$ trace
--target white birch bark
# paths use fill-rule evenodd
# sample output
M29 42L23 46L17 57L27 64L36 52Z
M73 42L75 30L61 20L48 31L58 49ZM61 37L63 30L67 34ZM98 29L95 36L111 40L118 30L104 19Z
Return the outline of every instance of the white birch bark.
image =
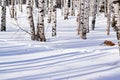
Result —
M104 12L105 10L104 14L105 12L105 18L107 15L107 2L108 4L107 0L104 0Z
M71 16L75 16L75 5L74 7L75 0L70 0L71 2L70 1L71 5L70 3L71 9Z
M93 12L92 17L92 30L96 29L95 28L96 17L97 11L97 4L98 0L94 0Z
M107 30L107 35L111 34L110 33L110 29L111 19L111 0L108 0L107 7L107 27L106 32Z
M23 4L23 0L18 0L19 8L20 12L24 12L23 11L22 5L23 5L22 2Z
M61 0L61 15L65 14L64 13L64 0Z
M90 7L90 3L89 5L90 0L84 0L85 2L85 7L84 18L85 20L84 21L86 29L87 34L89 31L89 19Z
M31 0L27 0L27 9L28 19L30 26L31 38L31 40L35 40L35 29L33 16L32 9Z
M53 2L52 15L52 36L56 36L56 23L57 19L55 18L57 18L56 5L56 0L53 1Z
M46 40L44 32L44 0L38 0L38 18L37 31L38 41L45 42L43 41L47 41Z
M49 0L49 4L48 13L48 20L47 18L49 24L50 22L51 24L51 20L52 10L52 0Z
M68 0L64 0L64 20L68 19L69 12L68 9Z
M16 17L15 6L15 0L11 0L11 18L15 18Z
M80 28L80 36L82 39L86 39L86 26L84 20L85 22L85 14L84 16L85 12L85 1L83 0L80 1L81 3L80 7L81 5L80 10L81 10L80 13L80 26L79 24Z
M6 1L8 0L2 0L1 9L1 31L6 31Z
M120 54L120 1L118 0L113 0L114 14L114 22L113 26L116 32L117 37L118 41L119 49L119 56Z
M78 2L79 6L78 4L78 9L77 13L78 11L77 15L77 19L76 20L78 26L77 31L79 36L80 34L80 15L81 11L80 13L81 9L81 0L79 0L79 4Z
M48 1L47 0L43 1L45 2L44 13L47 14L48 14Z

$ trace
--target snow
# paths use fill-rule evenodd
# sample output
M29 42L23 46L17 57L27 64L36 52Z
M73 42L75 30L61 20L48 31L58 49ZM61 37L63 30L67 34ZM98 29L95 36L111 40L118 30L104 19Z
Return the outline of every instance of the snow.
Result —
M30 39L30 35L20 29L15 25L16 23L17 22L11 19L9 13L7 13L7 32L0 32L0 80L120 80L120 58L118 48L118 46L109 46L101 45L104 41L105 40L110 40L116 43L117 43L117 41L115 33L111 27L111 32L109 36L108 35L107 36L105 31L106 27L106 19L103 15L103 14L98 15L97 20L95 31L90 30L90 33L87 34L87 40L82 40L77 34L77 30L76 17L74 17L70 16L68 20L63 20L63 16L61 16L60 11L58 8L57 23L57 36L52 38L51 33L51 25L46 22L45 23L45 30L47 41L48 42L43 42L31 41ZM28 22L27 19L26 12L24 9L24 13L18 13L18 23L23 29L28 30L29 30ZM37 16L35 18L37 21ZM91 17L90 20L91 22Z

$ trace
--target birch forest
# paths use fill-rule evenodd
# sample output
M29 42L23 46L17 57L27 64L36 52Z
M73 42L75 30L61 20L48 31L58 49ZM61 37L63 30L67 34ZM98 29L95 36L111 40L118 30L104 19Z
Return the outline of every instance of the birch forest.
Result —
M120 0L0 0L0 80L120 80Z
M57 15L57 9L60 8L61 10L61 14L64 18L64 20L68 20L69 18L69 16L76 16L76 24L78 25L77 32L78 36L83 39L87 39L87 35L91 30L95 30L96 20L97 15L101 14L99 13L104 13L104 14L107 19L107 24L105 28L106 30L106 35L109 35L110 33L110 27L111 27L115 30L118 41L119 47L120 47L120 26L120 1L118 0L2 0L1 3L1 27L1 31L6 31L6 20L7 22L6 13L6 7L9 7L9 16L10 14L12 19L18 20L17 15L16 7L19 7L19 12L23 13L23 5L26 5L27 15L30 28L30 32L28 31L31 37L31 40L35 40L45 42L46 40L44 29L44 17L48 16L47 20L48 20L47 22L51 24L52 32L52 36L57 36ZM35 23L34 16L35 16L33 12L33 11L37 9L38 12L37 13L38 18L37 23ZM92 17L92 21L91 22L89 21L89 17ZM88 25L90 24L88 23L92 23L92 25ZM75 15L76 14L78 15Z

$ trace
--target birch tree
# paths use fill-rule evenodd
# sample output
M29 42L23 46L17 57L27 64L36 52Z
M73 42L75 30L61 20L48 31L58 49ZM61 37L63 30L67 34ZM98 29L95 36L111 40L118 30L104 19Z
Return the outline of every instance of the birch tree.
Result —
M18 0L19 8L20 11L23 12L22 3L23 5L23 0Z
M97 11L97 4L98 0L94 0L94 3L92 16L92 30L96 29L95 28L96 17Z
M80 30L80 36L82 39L86 39L86 28L84 20L85 16L84 13L85 15L85 1L84 0L80 0L80 11L81 9L80 14L80 21L79 19L80 23L79 22Z
M48 13L48 23L51 23L51 19L52 9L52 0L49 0L49 4Z
M90 13L89 15L90 11L90 3L89 5L90 0L84 0L85 2L85 8L84 17L85 15L84 19L86 20L84 20L86 28L86 32L89 32L89 17Z
M75 0L70 0L71 5L70 3L71 9L71 16L75 16L75 5L74 7Z
M64 20L68 19L69 12L68 7L68 0L64 0Z
M108 3L108 0L104 0L104 10L105 18L107 15L107 13L108 9L107 11L108 5L107 7ZM109 1L110 1L111 0L109 0Z
M114 14L114 22L113 20L112 25L114 29L116 32L117 37L118 41L119 49L119 54L120 52L120 0L113 0Z
M107 0L107 27L106 32L107 30L107 35L111 34L110 33L110 29L111 19L111 0Z
M32 40L35 40L35 28L34 24L33 13L32 14L33 10L32 12L33 8L32 10L31 0L27 0L27 8L28 20L30 25L31 37Z
M64 0L61 0L61 15L63 15L64 9Z
M56 7L56 0L53 1L52 14L52 36L56 36L56 23L57 19L56 21L57 16Z
M17 14L15 10L15 8L16 0L11 0L11 18L16 18L16 14Z
M77 19L76 19L78 27L77 30L79 36L80 34L80 17L81 5L81 0L79 0L78 3L78 8L77 13L78 11L77 15Z
M38 0L38 20L37 29L37 33L38 41L42 41L42 42L46 41L46 40L44 32L44 0Z
M1 11L1 31L6 31L6 4L7 0L2 0Z

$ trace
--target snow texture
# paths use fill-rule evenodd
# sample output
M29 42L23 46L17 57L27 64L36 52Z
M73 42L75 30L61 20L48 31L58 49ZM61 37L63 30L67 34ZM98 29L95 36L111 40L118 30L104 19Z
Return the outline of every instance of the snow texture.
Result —
M9 11L7 11L7 32L0 32L0 80L120 80L120 58L118 48L118 46L109 46L101 45L104 41L105 40L110 40L116 43L117 43L115 32L111 29L110 35L108 36L107 36L105 31L106 27L106 18L101 14L97 16L97 19L95 31L90 30L90 33L87 34L87 40L83 40L77 35L77 31L76 16L74 17L70 16L68 20L64 20L63 16L61 16L60 11L58 8L57 13L57 36L52 38L52 34L51 30L52 30L51 24L47 24L47 18L45 18L46 22L45 23L45 30L47 42L43 42L31 41L30 39L30 35L21 30L20 28L16 26L17 23L24 29L29 31L29 27L26 14L26 13L25 9L23 13L18 12L18 20L17 22L14 20L10 18ZM38 15L34 11L34 15ZM37 16L35 18L37 21ZM91 22L91 17L90 20Z

